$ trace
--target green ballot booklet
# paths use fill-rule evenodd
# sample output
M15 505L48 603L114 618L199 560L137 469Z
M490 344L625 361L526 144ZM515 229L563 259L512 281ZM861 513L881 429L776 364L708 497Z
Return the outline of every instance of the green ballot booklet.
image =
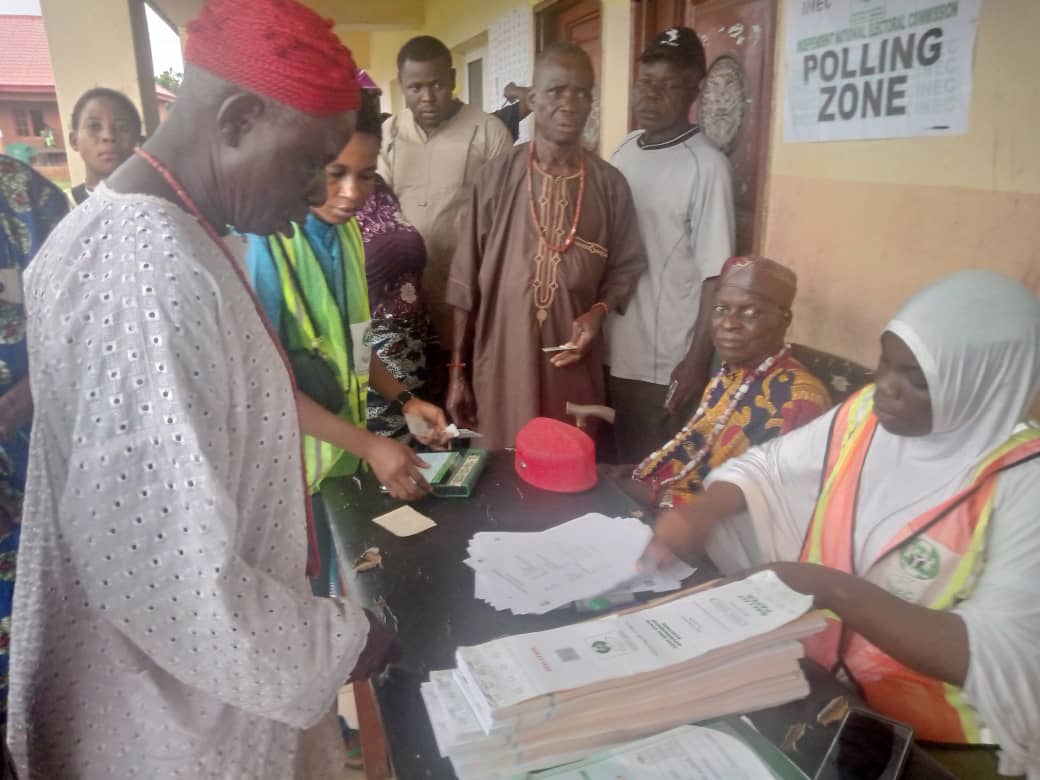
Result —
M736 717L693 726L681 726L654 736L598 752L583 760L546 770L516 776L516 780L689 780L694 777L700 780L808 780L807 776L776 747L751 727Z
M471 495L484 468L488 454L487 450L479 449L470 449L461 451L433 452L419 452L419 457L429 465L420 471L432 487L434 496L449 498L465 498Z

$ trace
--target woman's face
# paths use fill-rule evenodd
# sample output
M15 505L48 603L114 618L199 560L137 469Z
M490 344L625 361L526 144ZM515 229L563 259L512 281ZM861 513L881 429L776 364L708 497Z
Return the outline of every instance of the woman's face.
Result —
M879 422L886 430L894 435L912 437L928 435L933 430L932 407L926 378L917 360L905 342L891 332L885 332L881 338L881 354L876 373L876 392L874 402L874 410Z
M89 173L98 180L103 180L129 158L140 139L140 127L136 117L130 114L122 103L107 97L97 97L88 101L80 114L78 127L70 132L70 146L79 152Z
M355 132L337 158L326 167L327 194L323 206L312 209L317 216L328 224L342 224L354 217L373 193L375 188L377 160L381 142L376 136L361 132Z

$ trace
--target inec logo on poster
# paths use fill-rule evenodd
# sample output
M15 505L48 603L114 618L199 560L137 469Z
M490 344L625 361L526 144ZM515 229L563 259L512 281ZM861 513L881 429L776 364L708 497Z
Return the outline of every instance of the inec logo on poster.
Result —
M900 566L907 574L918 580L932 580L939 574L941 560L939 552L935 545L924 539L916 538L900 552Z

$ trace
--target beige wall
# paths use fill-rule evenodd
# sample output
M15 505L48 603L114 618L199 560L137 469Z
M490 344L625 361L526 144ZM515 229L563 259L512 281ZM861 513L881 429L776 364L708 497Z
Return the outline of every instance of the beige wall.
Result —
M984 1L978 31L969 132L958 136L854 142L784 144L781 110L774 113L764 252L798 270L800 287L792 338L872 365L876 361L879 329L914 290L951 271L971 266L998 269L1040 291L1040 166L1036 135L1040 120L1040 64L1035 33L1040 27L1040 3L1035 0ZM775 106L783 106L784 78L778 78ZM784 73L783 46L778 44L777 75Z
M371 59L371 34L367 32L354 30L339 24L334 30L340 39L352 52L355 62L362 68L367 68L367 64Z

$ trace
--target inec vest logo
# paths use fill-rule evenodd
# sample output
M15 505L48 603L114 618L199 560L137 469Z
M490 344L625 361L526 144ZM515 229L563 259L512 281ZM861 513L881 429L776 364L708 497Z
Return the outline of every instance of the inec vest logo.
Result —
M910 576L919 580L930 580L935 578L940 570L941 559L938 549L930 542L921 538L915 539L900 552L900 567Z

